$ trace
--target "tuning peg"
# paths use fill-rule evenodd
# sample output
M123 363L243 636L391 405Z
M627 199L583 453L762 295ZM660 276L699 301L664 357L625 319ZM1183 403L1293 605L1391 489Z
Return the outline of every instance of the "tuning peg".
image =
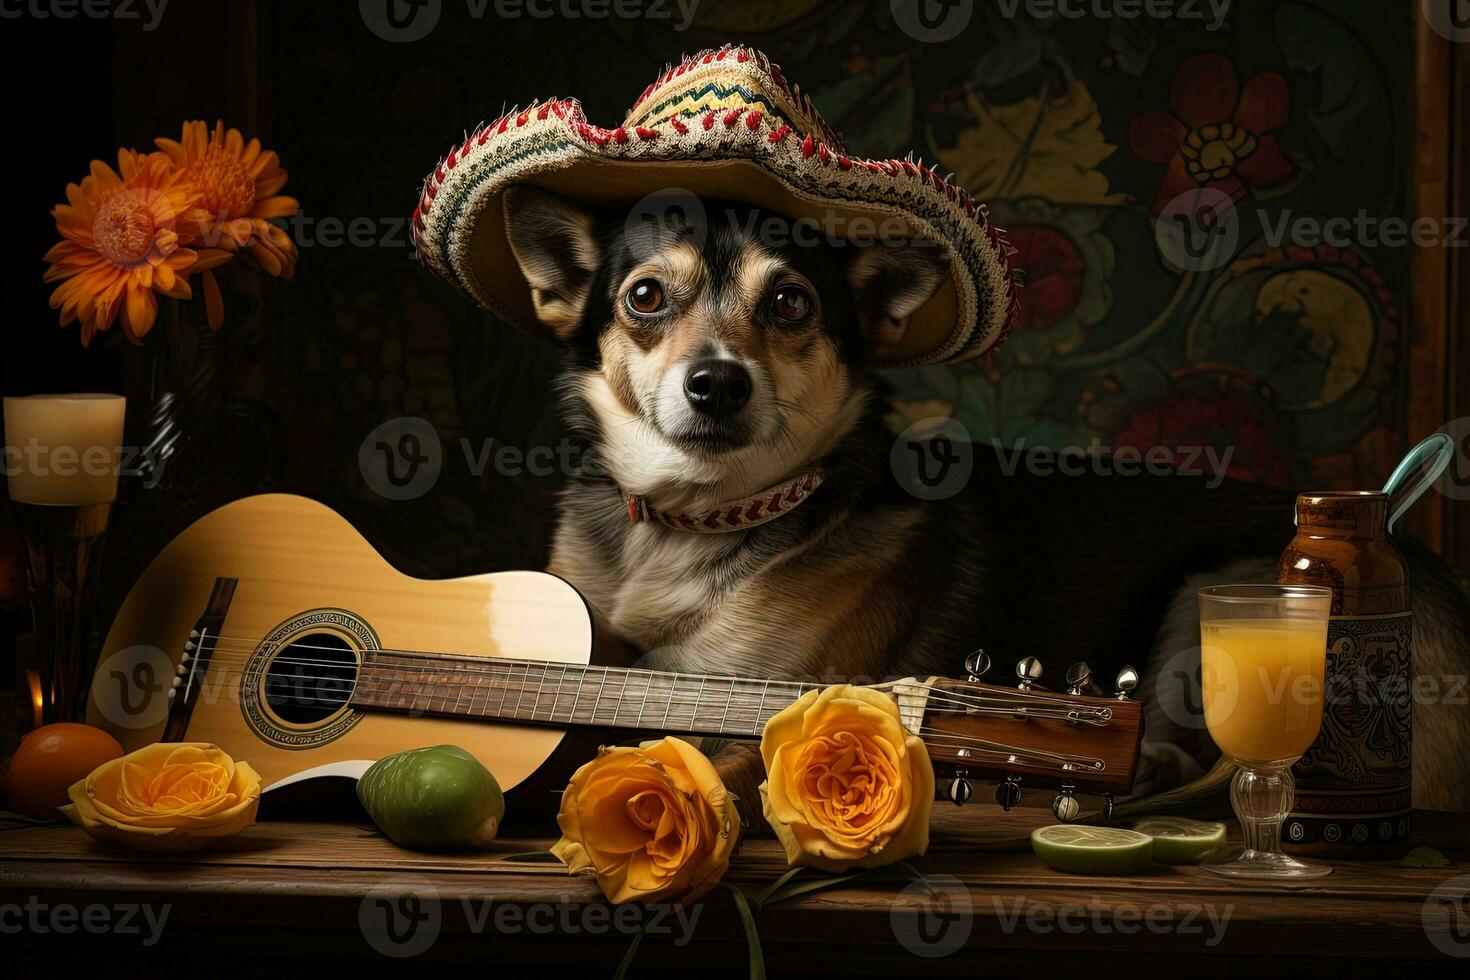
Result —
M1067 693L1071 695L1080 695L1085 694L1091 683L1092 673L1089 665L1084 661L1079 661L1068 668L1066 673Z
M1130 665L1125 665L1119 672L1115 680L1115 694L1118 700L1127 700L1129 695L1138 686L1139 676L1136 670Z
M1108 792L1103 794L1103 805L1102 816L1105 821L1111 821L1113 814L1115 802L1114 793Z
M991 661L989 657L983 649L977 648L966 657L964 665L968 680L972 682L978 682L982 676L990 669Z
M1016 664L1016 673L1020 681L1017 687L1021 690L1030 690L1035 683L1040 679L1044 672L1043 666L1040 660L1033 656L1027 656Z
M1073 821L1080 815L1081 807L1074 795L1076 786L1064 784L1052 803L1052 811L1057 820L1064 823Z
M968 778L965 770L958 769L950 783L948 790L948 798L957 806L963 806L973 797L973 787Z
M1020 804L1022 796L1020 777L1016 776L1007 776L1005 780L996 786L995 795L996 803L1001 806L1003 810L1007 811Z

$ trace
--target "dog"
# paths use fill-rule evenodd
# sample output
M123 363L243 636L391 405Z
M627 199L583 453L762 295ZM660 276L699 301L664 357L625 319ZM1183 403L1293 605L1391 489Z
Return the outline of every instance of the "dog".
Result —
M1068 665L1084 659L1104 682L1128 663L1145 668L1141 694L1147 703L1163 664L1199 656L1194 589L1217 580L1272 580L1273 561L1291 535L1292 494L1241 483L1186 476L1037 476L977 447L966 489L942 500L919 499L897 478L881 380L870 365L871 351L895 342L944 277L943 248L902 242L856 243L764 234L791 219L743 204L707 199L702 223L676 214L630 224L625 213L591 210L543 189L521 184L505 191L506 234L539 318L566 351L559 391L565 422L585 461L561 497L549 568L582 591L600 628L642 652L641 665L656 669L826 681L959 673L967 652L982 647L997 665L1037 655L1054 687ZM1417 673L1470 674L1470 610L1465 587L1422 547L1412 547ZM1470 755L1470 730L1463 706L1416 705L1416 804L1465 809L1470 800L1458 763ZM1217 754L1203 730L1147 706L1150 724L1138 789L1154 793L1201 776ZM761 760L750 742L719 744L715 764L737 794L755 800ZM732 500L760 522L705 534L688 525ZM793 481L799 498L776 518L745 502ZM987 681L1011 684L1002 665Z

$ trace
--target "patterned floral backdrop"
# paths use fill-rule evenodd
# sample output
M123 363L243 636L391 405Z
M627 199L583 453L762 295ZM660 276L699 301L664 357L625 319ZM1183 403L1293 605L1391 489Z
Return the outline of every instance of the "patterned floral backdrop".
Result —
M1280 235L1299 220L1404 215L1411 21L1405 7L1380 0L1236 0L1219 29L1199 18L1028 18L1025 3L983 0L948 8L969 18L951 39L897 25L889 0L702 0L684 25L685 4L659 3L643 19L496 17L495 8L446 0L422 40L385 40L348 4L278 4L271 19L267 125L303 207L299 275L282 293L254 385L289 425L287 483L339 506L408 568L438 575L540 562L558 478L515 465L513 452L559 444L549 393L556 352L493 323L414 265L402 223L424 170L469 127L531 97L577 95L593 120L610 123L665 63L685 51L736 39L763 48L799 82L858 154L917 154L958 175L1009 232L1027 277L1022 326L989 364L893 372L893 425L941 413L959 418L977 439L1031 445L1233 446L1232 475L1276 485L1357 486L1381 482L1399 448L1408 253L1356 233L1347 248ZM443 469L432 491L409 501L387 500L365 481L357 450L373 427L400 415L428 418L441 438ZM362 218L371 232L333 247L324 231ZM1210 18L1210 4L1178 4Z

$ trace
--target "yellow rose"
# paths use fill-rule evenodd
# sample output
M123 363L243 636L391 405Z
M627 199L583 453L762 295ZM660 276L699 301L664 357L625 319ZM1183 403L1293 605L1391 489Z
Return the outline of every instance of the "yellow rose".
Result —
M574 774L562 798L558 818L563 837L551 850L574 873L592 868L604 895L612 902L690 901L712 888L724 876L741 827L734 803L710 761L686 741L669 737L637 747L606 748Z
M156 743L104 764L69 788L70 804L60 808L67 817L94 838L153 852L187 851L205 846L210 840L234 835L255 822L261 789L259 776L247 763L237 763L214 745L199 743Z
M875 867L924 853L928 844L929 820L934 794L934 775L923 741L903 728L896 702L883 692L841 684L809 693L767 721L760 746L768 777L760 787L765 815L784 847L789 863L831 870Z

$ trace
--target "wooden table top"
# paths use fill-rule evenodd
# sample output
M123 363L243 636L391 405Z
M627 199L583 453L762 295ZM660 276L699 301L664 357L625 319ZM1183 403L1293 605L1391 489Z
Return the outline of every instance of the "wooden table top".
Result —
M0 943L37 970L105 953L112 973L156 974L159 951L165 951L175 971L188 955L214 972L265 973L280 953L358 960L413 954L416 962L443 960L509 963L610 975L640 923L650 926L632 975L667 972L744 973L747 965L744 935L729 895L717 889L680 918L667 910L609 909L591 879L568 877L560 866L506 859L550 844L545 837L498 841L493 851L429 856L400 849L363 823L266 821L209 851L178 857L149 856L98 845L70 825L29 826L0 833ZM1018 839L1051 817L1048 811L936 807L932 851L916 863L933 888L862 879L765 908L756 916L771 976L822 972L956 975L1058 966L1110 973L1146 966L1200 973L1255 971L1335 972L1344 960L1361 972L1454 970L1462 975L1470 961L1470 823L1463 814L1416 813L1416 843L1441 851L1451 866L1416 870L1394 860L1336 862L1333 876L1295 886L1224 881L1194 868L1157 866L1131 877L1081 877L1051 871L1027 851L979 850ZM774 840L745 842L727 879L754 893L786 870Z

